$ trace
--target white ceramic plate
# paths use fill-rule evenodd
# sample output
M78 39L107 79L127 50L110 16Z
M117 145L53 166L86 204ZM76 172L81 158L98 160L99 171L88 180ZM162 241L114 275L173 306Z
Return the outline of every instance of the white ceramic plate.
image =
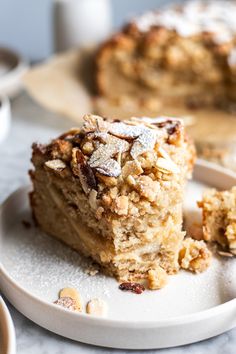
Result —
M11 120L11 112L9 99L5 96L0 96L0 143L4 141L4 140L7 136L10 128Z
M22 224L22 220L30 220L30 213L27 194L29 188L22 188L9 197L2 207L1 214L1 254L2 268L0 274L0 285L5 295L16 308L33 321L50 330L63 336L87 343L110 347L136 349L160 348L181 345L202 340L219 334L236 326L236 264L235 259L222 259L214 257L212 266L204 273L197 275L183 271L169 279L169 284L163 289L159 291L146 291L141 295L123 292L118 289L118 283L113 279L100 274L90 278L84 271L87 262L75 252L54 239L47 236L33 227L26 229ZM219 188L229 188L236 183L236 175L218 167L204 162L198 162L195 169L194 180L187 186L186 203L187 219L199 218L200 214L196 207L196 201L201 198L202 191L206 185ZM68 286L76 287L80 292L85 302L94 297L101 297L108 303L109 311L107 318L98 318L84 314L70 312L53 304L57 297L59 289Z
M15 97L18 94L22 87L22 78L28 69L28 63L16 53L6 48L0 48L0 95L6 95L11 98Z
M15 332L12 320L9 312L6 305L3 300L1 296L0 297L0 354L15 354Z

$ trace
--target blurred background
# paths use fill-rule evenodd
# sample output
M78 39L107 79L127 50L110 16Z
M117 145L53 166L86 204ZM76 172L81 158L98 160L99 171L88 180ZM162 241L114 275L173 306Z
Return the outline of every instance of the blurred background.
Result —
M46 58L53 53L54 45L54 29L55 3L62 2L66 3L71 2L81 4L84 0L40 0L36 1L30 0L0 0L1 9L0 12L0 47L4 46L15 50L22 54L27 60L36 61ZM154 9L161 5L170 3L174 1L162 0L105 0L106 5L110 7L111 23L111 30L117 28L127 19L148 9ZM103 0L86 0L88 7L90 2L103 2ZM97 20L103 15L100 12ZM94 16L98 16L97 12Z

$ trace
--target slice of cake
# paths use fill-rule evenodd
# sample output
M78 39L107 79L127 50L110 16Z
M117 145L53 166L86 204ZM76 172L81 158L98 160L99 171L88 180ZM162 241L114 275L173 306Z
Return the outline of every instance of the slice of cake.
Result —
M140 100L140 105L154 110L159 108L160 102L180 104L185 104L191 108L216 105L225 106L228 101L236 101L236 4L232 1L187 1L182 5L171 5L157 11L148 12L141 16L134 19L120 31L102 45L98 52L96 61L97 67L97 74L96 79L99 94L117 102L129 102L128 97L134 97Z
M221 246L223 250L228 251L236 256L236 187L234 187L228 191L219 191L212 189L208 190L204 193L202 201L198 203L199 207L202 208L203 226L203 236L206 241L215 241Z
M85 115L83 127L73 129L46 145L33 144L33 153L32 160L35 170L30 173L33 184L33 191L31 195L31 204L36 223L47 233L61 240L83 254L91 257L102 266L105 272L124 281L151 277L154 289L155 272L163 274L163 270L171 275L179 270L179 252L185 234L182 230L182 212L183 194L186 181L191 175L195 154L194 146L187 138L181 121L172 118L140 119L135 118L124 122L117 121L109 122L98 116Z

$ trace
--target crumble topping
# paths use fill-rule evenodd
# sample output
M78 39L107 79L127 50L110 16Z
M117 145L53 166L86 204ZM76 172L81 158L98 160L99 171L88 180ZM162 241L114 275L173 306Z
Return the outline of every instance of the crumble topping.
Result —
M216 43L229 42L236 33L236 25L235 20L236 6L234 2L230 1L202 1L196 0L187 2L181 7L177 5L162 9L159 11L151 11L133 20L140 32L145 32L149 31L151 27L165 27L171 30L175 30L180 35L184 37L194 36L200 33L213 33L214 39Z
M84 116L84 123L81 129L74 128L65 133L51 143L44 152L48 158L44 165L47 170L58 173L63 177L71 174L80 181L82 190L88 197L88 201L98 220L100 220L106 210L110 210L118 215L124 216L137 214L137 209L134 204L144 198L150 203L154 203L160 191L160 181L166 181L175 175L177 180L181 177L179 168L171 155L175 148L175 145L179 147L179 138L185 144L181 120L168 117L146 118L136 118L123 122L117 121L111 122L95 115L89 114Z
M185 134L183 126L179 120L161 117L153 119L153 123L147 119L135 118L125 122L116 121L112 122L93 115L86 115L81 129L74 128L51 142L42 149L34 146L32 160L36 170L31 174L34 186L31 204L37 221L41 228L97 262L111 275L115 276L120 282L149 281L150 288L159 287L164 283L164 272L155 268L158 263L169 275L179 271L178 254L184 235L182 231L182 203L185 183L191 172L194 159L194 147ZM140 283L126 283L119 286L124 290L134 291L139 293L145 289ZM55 173L45 163L53 160L62 160L64 170ZM72 293L62 293L61 297L74 299Z

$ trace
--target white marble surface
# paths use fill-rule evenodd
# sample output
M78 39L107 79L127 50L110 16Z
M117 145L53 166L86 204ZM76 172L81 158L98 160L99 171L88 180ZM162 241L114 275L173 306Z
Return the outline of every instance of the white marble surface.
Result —
M13 125L9 136L4 144L0 145L0 203L15 189L29 181L27 172L30 166L31 142L36 141L44 142L75 124L62 118L46 112L35 104L24 94L22 94L12 102ZM72 341L54 334L40 327L24 317L9 304L10 313L11 312L16 330L17 344L17 354L56 354L93 353L97 354L120 353L125 353L125 351L94 347ZM235 329L212 339L191 345L182 347L155 351L148 351L148 353L173 354L232 354L236 353L236 329Z

